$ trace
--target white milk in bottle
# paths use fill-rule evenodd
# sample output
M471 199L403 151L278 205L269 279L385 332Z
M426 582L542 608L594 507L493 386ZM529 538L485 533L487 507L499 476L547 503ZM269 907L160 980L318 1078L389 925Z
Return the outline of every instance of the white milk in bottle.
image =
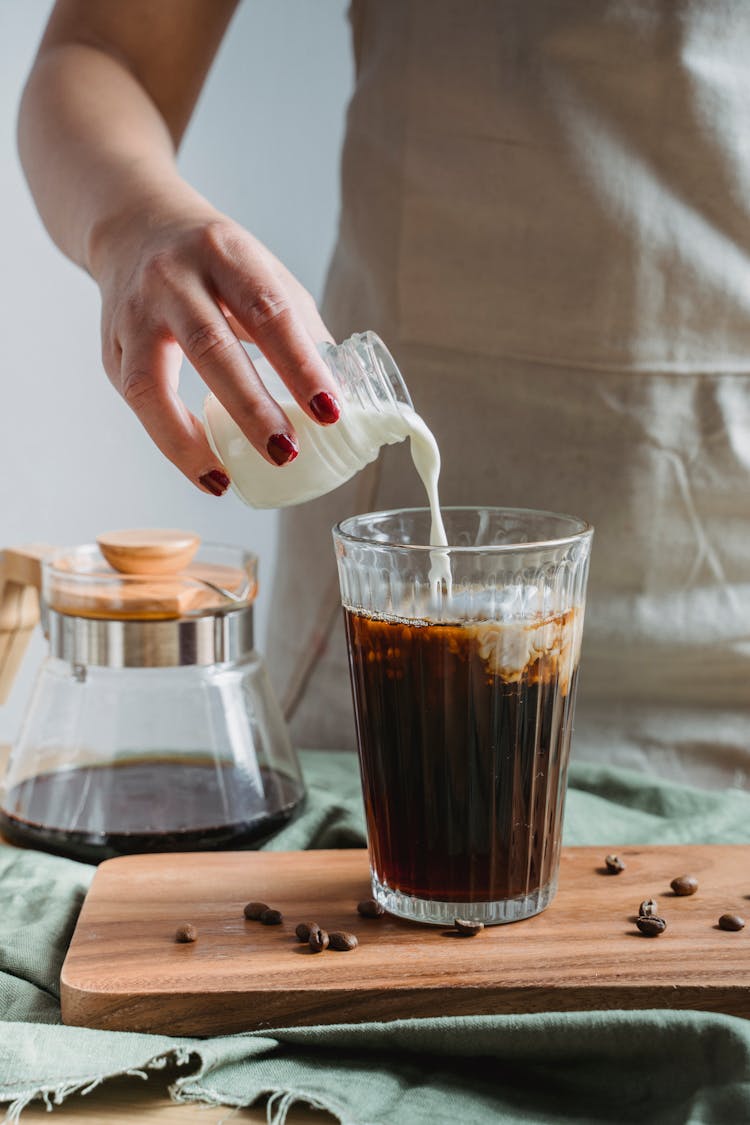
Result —
M323 345L320 349L338 384L341 416L332 426L320 426L302 410L263 356L252 360L261 378L287 415L298 437L299 455L281 468L273 465L257 452L216 397L209 394L204 405L204 419L210 444L229 472L234 491L248 504L256 508L276 508L298 504L333 491L377 457L382 446L410 439L412 460L425 488L431 515L430 545L448 547L439 505L438 486L441 459L435 438L421 417L416 413L398 368L388 350L373 332L353 336L339 345ZM430 581L433 595L450 594L451 578L449 553L435 550L431 557Z

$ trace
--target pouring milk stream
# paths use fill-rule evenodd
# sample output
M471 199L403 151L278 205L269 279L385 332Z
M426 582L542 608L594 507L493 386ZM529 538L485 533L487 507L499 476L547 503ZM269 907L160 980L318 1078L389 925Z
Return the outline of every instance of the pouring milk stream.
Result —
M397 443L409 438L413 463L425 487L431 515L430 546L447 547L448 543L439 505L438 487L440 456L436 440L425 422L414 410L396 365L379 339L369 332L326 350L325 357L340 385L341 418L333 425L322 427L307 416L263 357L252 360L263 381L288 416L299 439L299 456L282 468L269 464L249 443L235 421L213 395L207 397L203 410L209 442L228 470L234 490L247 503L256 508L276 508L297 504L324 494L336 488L377 457L383 445ZM431 552L430 584L433 601L451 594L450 556L445 550ZM341 353L347 362L343 368L335 362Z

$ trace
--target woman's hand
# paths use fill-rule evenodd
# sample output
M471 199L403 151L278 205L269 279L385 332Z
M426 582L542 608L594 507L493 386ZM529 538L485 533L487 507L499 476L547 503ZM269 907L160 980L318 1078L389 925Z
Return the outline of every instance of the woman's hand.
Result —
M335 382L314 346L329 336L308 293L261 243L216 210L180 178L174 156L212 61L238 0L128 0L128 4L92 4L90 0L56 0L24 93L19 118L19 149L34 197L52 237L67 255L90 271L99 284L103 298L102 333L104 365L110 378L164 454L203 490L221 494L230 480L209 447L202 425L184 406L177 393L182 354L189 359L259 452L279 466L295 458L298 449L291 421L264 388L238 338L256 342L304 411L323 424L338 418Z
M102 348L104 365L111 382L134 411L160 450L192 481L213 494L223 494L230 481L208 444L201 422L184 405L178 395L179 371L184 354L261 455L280 466L297 457L298 445L293 426L280 406L266 391L239 339L253 341L270 361L302 409L318 423L333 424L339 415L335 384L315 345L330 338L311 296L271 252L243 228L216 211L179 179L160 199L141 203L131 214L121 215L92 234L88 264L102 293Z

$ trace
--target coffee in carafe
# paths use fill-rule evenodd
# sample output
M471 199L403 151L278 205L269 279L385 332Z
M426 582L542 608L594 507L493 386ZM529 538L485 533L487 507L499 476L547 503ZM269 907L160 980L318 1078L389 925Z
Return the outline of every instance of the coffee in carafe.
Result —
M40 586L49 652L39 671L25 722L12 751L0 796L0 830L12 841L92 862L129 853L242 847L266 839L294 815L305 797L301 771L263 661L253 645L253 605L257 589L255 556L232 546L205 545L191 532L145 530L109 533L93 544L43 553L43 559L17 549L0 554L0 607L21 590L34 606ZM0 690L10 647L0 657ZM25 622L28 634L36 615Z

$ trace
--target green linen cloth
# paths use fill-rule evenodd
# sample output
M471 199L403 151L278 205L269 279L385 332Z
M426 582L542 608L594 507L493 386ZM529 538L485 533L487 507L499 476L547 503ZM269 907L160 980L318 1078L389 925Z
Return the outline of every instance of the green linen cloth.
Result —
M706 1013L664 1010L569 1013L407 1020L388 1023L288 1029L202 1039L97 1031L61 1026L58 996L59 972L93 868L36 852L0 847L0 1102L10 1103L6 1121L16 1122L29 1101L41 1097L51 1104L118 1074L141 1075L172 1062L185 1068L171 1089L174 1099L244 1107L268 1096L268 1121L283 1125L290 1106L299 1101L329 1110L343 1125L409 1125L512 1123L590 1123L647 1121L659 1125L750 1123L750 1021ZM703 792L613 768L573 764L564 828L566 844L601 844L608 849L625 843L750 842L750 794L741 791ZM365 840L356 760L351 755L309 752L301 756L310 792L306 811L268 845L275 849L360 846ZM750 929L729 939L748 941Z

